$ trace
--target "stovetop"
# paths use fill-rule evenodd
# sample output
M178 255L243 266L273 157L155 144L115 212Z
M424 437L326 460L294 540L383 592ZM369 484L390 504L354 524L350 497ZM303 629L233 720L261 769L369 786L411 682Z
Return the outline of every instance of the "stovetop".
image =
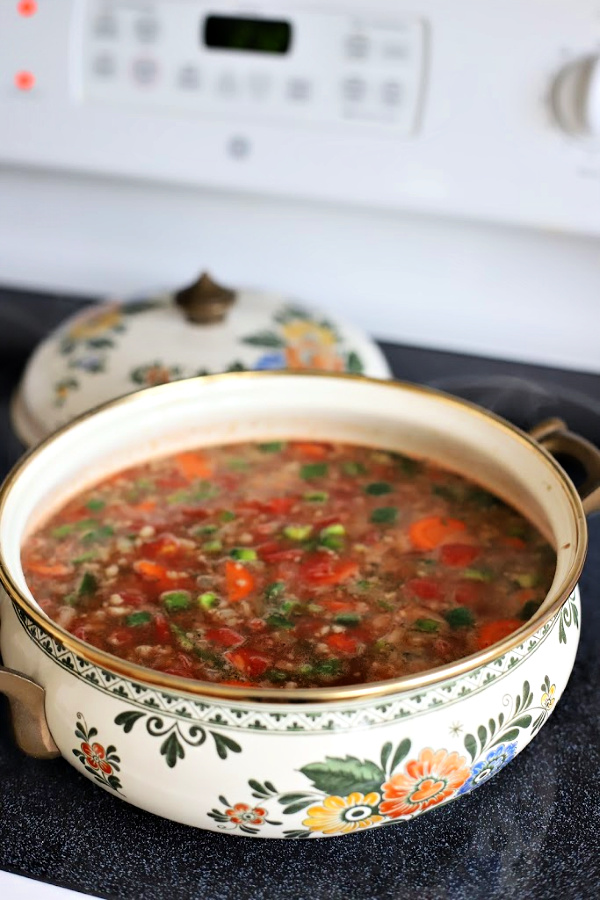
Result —
M191 829L143 812L96 788L62 759L44 763L22 756L10 738L5 701L0 702L0 869L105 897L133 900L241 900L401 900L469 900L473 898L539 900L562 896L574 900L594 899L600 891L600 690L600 515L589 520L590 541L588 557L581 581L583 608L581 641L572 678L549 724L502 774L456 802L396 827L328 840L304 842L257 841ZM558 415L600 447L600 376L387 344L382 344L396 377L447 389L494 409L525 428L550 415ZM7 404L29 353L48 330L78 308L83 299L0 290L0 475L4 475L21 450L11 432Z

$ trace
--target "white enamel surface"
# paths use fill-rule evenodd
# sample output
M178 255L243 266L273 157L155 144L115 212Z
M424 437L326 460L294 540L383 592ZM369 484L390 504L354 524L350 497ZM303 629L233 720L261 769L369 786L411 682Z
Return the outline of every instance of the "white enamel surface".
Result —
M562 616L498 660L491 657L485 667L425 690L401 691L385 699L296 706L211 701L199 714L194 699L181 694L178 703L158 698L159 707L140 706L140 698L152 694L150 687L134 691L123 678L89 683L91 665L83 660L64 666L70 651L54 650L57 660L42 652L43 632L35 644L3 596L1 647L6 664L27 673L46 688L49 729L66 759L83 771L73 752L82 743L74 735L78 712L99 732L95 739L104 746L114 744L120 757L122 794L129 802L178 821L216 830L220 824L206 814L220 804L218 795L225 795L230 803L260 803L281 826L260 825L258 836L281 836L284 829L301 829L306 812L285 816L277 799L262 802L253 798L247 780L271 780L282 793L306 790L311 785L299 769L330 756L378 760L384 743L411 739L410 760L427 747L465 754L464 736L509 708L528 680L538 715L546 676L555 687L554 700L561 695L572 667L578 638L572 603L567 601L571 624L561 641ZM132 463L188 446L257 438L315 437L371 444L434 458L497 491L528 514L558 547L558 567L552 592L560 588L575 559L580 532L563 479L522 437L485 416L443 396L383 382L286 374L265 376L244 375L180 382L145 392L84 419L37 450L6 494L0 522L0 542L11 579L28 595L19 560L21 537L58 503L90 482ZM200 748L184 745L185 757L168 769L159 749L162 740L145 729L151 714L160 714L165 726L197 722L239 742L243 751L219 760L210 734ZM114 720L120 713L134 708L145 713L127 734ZM526 727L517 739L519 751L532 736ZM399 706L409 712L399 720L389 720ZM300 721L304 730L290 731L286 724ZM334 727L320 731L318 722L329 719ZM110 692L122 683L126 699ZM262 730L247 729L248 723L262 721ZM180 714L186 704L192 718ZM325 719L306 717L312 711ZM441 706L430 706L439 697Z
M41 343L28 363L13 409L14 424L19 435L27 445L36 444L55 429L97 405L154 383L208 373L219 373L240 364L249 369L299 367L293 361L293 353L302 356L302 367L344 370L348 353L356 354L367 376L389 378L391 371L377 345L358 329L280 295L240 291L224 322L212 325L192 325L175 305L171 293L149 298L157 306L131 315L122 310L135 309L135 304L123 306L117 301L86 309L70 319ZM308 336L293 336L293 330L303 327L304 321L300 316L282 324L278 317L292 307L308 315ZM282 347L261 346L247 341L262 333L270 333L282 342ZM77 386L60 393L60 385L77 382ZM73 348L64 353L65 343ZM152 383L152 370L158 374ZM97 340L108 344L95 346Z

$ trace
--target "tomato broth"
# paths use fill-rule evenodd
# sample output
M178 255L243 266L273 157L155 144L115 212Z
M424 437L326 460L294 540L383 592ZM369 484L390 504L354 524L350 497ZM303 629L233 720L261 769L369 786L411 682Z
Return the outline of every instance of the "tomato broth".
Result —
M264 687L304 688L369 683L430 669L494 644L521 626L541 605L553 578L556 555L537 529L514 509L474 483L429 462L373 448L319 442L277 441L201 448L160 459L118 473L76 496L25 542L22 551L23 571L33 595L49 616L80 639L131 662L179 676L213 682Z

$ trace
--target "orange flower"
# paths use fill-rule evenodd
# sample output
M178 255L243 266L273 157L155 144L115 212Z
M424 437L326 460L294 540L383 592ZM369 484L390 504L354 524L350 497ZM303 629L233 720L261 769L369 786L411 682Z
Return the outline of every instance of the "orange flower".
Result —
M236 825L260 825L264 824L265 817L268 811L261 807L255 807L251 808L248 804L242 803L237 803L231 808L225 810L225 815L228 816L231 822Z
M112 766L106 761L104 748L99 743L94 743L90 746L88 742L81 743L81 748L86 758L86 763L93 769L100 770L107 775L112 774Z
M388 783L383 785L383 801L380 806L380 812L393 819L423 811L453 796L470 776L470 770L466 764L466 759L455 752L449 753L443 749L434 752L430 747L422 750L417 760L411 760L405 766L404 772L393 775Z

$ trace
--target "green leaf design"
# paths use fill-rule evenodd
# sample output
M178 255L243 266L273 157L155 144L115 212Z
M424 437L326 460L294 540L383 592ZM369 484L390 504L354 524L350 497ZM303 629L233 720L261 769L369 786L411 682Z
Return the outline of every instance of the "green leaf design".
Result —
M520 732L520 728L510 728L499 737L495 740L491 746L494 746L499 743L504 742L510 742L516 740L519 736Z
M310 838L311 832L307 830L291 830L287 831L284 831L285 838L294 839L305 839Z
M216 732L210 732L215 744L218 756L222 759L226 759L229 751L233 753L241 753L241 746L234 740Z
M165 758L167 765L172 769L176 764L178 759L183 759L185 755L184 750L178 738L176 731L172 731L161 745L160 752Z
M129 733L137 721L145 716L145 713L136 711L125 711L125 712L118 714L115 719L115 724L123 727L125 733Z
M511 727L517 728L521 729L528 728L531 723L532 719L531 715L527 714L522 716L515 720L511 722Z
M283 805L294 803L302 800L306 800L308 802L313 802L314 796L304 793L288 793L279 795L279 802Z
M290 805L283 809L283 814L293 814L302 810L308 807L314 802L314 798L309 798L297 802Z
M285 347L285 343L283 339L273 331L264 330L255 334L242 339L242 343L253 346L268 348L277 348L277 349Z
M411 747L411 743L410 739L406 738L399 744L393 757L390 771L393 773L403 759L406 757L409 752Z
M477 754L477 744L476 740L472 734L466 734L464 741L465 748L469 754L473 762Z
M354 791L365 793L378 790L386 776L381 768L371 761L361 761L355 757L348 756L344 759L340 758L326 757L326 761L322 763L312 763L300 769L316 788L329 794L345 796Z
M483 748L487 740L487 729L483 726L479 726L477 733L481 747Z
M563 614L561 613L559 617L559 643L567 643L566 633L564 625Z
M381 766L382 770L387 771L387 763L391 753L392 749L392 744L389 742L383 746L381 753Z
M573 618L576 628L579 628L579 618L576 604L572 602L571 607Z
M346 361L346 371L355 374L362 374L364 371L364 366L360 357L355 351L351 351L347 354Z

